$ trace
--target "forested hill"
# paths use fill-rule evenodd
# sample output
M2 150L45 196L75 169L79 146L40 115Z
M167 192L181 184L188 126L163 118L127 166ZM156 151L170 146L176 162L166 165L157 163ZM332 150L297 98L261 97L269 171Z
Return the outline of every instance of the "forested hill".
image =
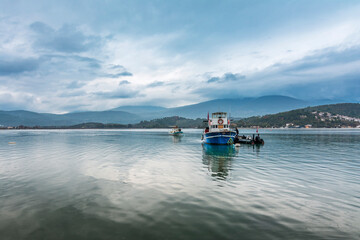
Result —
M181 117L175 116L173 117L167 117L159 119L156 119L148 121L142 121L138 124L134 124L133 127L140 128L165 128L173 126L178 126L182 128L198 128L205 127L204 119L200 119L200 118L193 120L195 119L189 119Z
M311 111L316 111L327 112L333 114L337 114L352 117L356 118L360 118L360 104L358 103L340 103L338 104L324 105L312 107L305 108Z
M346 126L355 127L360 125L360 104L356 103L344 103L340 104L326 105L304 108L276 114L267 115L260 117L252 117L243 119L235 122L239 127L249 127L253 126L266 127L304 127L306 126L315 128L330 127L348 127Z

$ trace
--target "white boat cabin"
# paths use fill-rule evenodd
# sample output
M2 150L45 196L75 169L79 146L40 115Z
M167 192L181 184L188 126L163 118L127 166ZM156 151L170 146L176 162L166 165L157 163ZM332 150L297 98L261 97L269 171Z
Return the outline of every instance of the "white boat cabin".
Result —
M229 131L230 129L230 121L227 116L227 113L225 112L214 112L216 113L212 113L212 117L213 118L209 119L209 132L216 132Z

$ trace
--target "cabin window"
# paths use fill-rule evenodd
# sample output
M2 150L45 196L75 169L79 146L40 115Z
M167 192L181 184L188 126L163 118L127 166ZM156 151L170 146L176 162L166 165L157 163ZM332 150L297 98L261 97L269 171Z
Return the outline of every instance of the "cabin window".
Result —
M226 118L227 114L225 113L213 113L212 116L212 118Z

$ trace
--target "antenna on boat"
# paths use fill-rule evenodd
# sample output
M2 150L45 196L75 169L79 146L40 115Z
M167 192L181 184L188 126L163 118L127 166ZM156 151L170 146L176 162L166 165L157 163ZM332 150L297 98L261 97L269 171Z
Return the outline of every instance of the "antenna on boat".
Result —
M231 104L229 107L229 116L228 119L230 123L231 120ZM229 127L230 127L230 126L229 125Z

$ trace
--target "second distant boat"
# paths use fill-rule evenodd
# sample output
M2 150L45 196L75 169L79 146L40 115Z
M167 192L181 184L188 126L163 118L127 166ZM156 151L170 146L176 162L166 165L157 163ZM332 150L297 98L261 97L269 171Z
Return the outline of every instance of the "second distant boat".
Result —
M183 134L182 129L177 126L173 126L169 133L171 135L175 136L179 136Z

